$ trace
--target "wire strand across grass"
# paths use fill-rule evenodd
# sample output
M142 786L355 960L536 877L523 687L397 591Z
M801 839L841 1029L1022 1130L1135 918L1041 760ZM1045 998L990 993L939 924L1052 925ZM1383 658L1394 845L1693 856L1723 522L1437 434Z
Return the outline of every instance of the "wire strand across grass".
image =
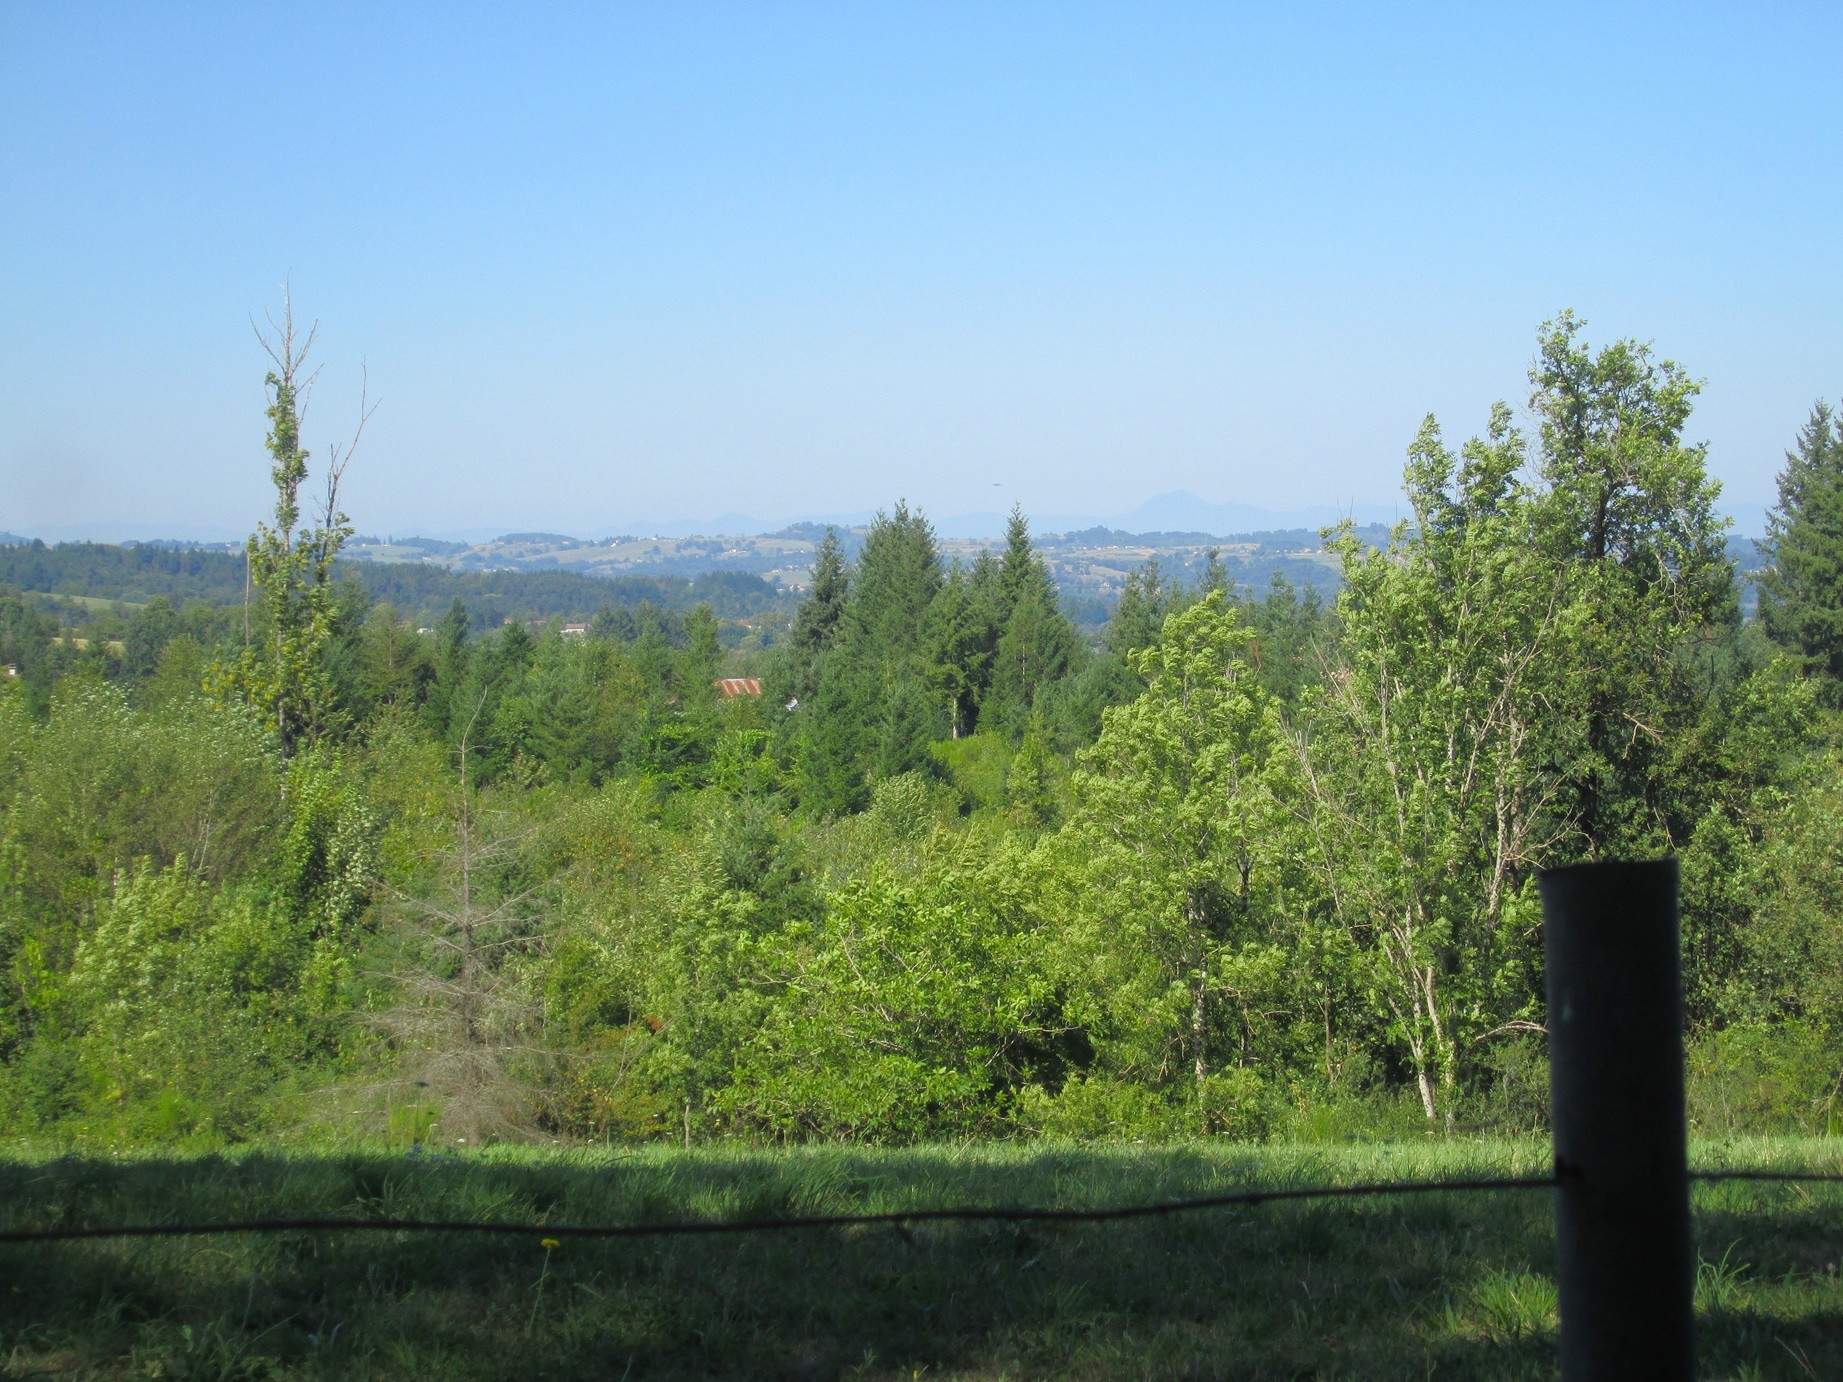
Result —
M32 1243L111 1238L197 1236L216 1234L340 1231L456 1232L564 1238L633 1238L702 1234L767 1232L960 1221L1039 1222L1105 1222L1275 1202L1391 1195L1538 1189L1554 1187L1554 1176L1540 1176L1261 1189L1141 1204L1086 1209L1010 1206L925 1208L862 1214L792 1216L730 1220L685 1220L619 1225L570 1225L484 1221L333 1217L248 1220L201 1224L129 1225L0 1231L0 1243Z
M332 1217L245 1220L195 1224L156 1224L0 1230L0 1244L28 1244L86 1240L307 1232L372 1232L461 1233L596 1239L772 1232L958 1221L1098 1223L1276 1202L1439 1193L1484 1192L1554 1188L1557 1178L1552 1176L1368 1183L1343 1186L1285 1187L1093 1209L992 1206L941 1207L859 1214L787 1216L728 1220L682 1220L620 1225L578 1225L494 1221ZM1731 1168L1691 1171L1690 1181L1709 1183L1732 1181L1843 1183L1843 1172Z

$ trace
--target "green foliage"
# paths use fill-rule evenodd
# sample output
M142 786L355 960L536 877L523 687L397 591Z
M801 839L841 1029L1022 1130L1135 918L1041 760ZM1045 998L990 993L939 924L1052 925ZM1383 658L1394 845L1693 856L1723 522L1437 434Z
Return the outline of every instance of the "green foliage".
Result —
M1020 512L1000 549L945 569L927 518L903 504L877 519L854 565L831 537L785 639L773 620L739 631L723 598L610 601L584 631L452 599L426 630L332 573L339 521L303 529L294 492L306 465L284 376L270 388L278 519L258 535L245 693L214 705L199 693L212 663L244 666L242 609L163 599L93 614L84 649L25 598L0 594L0 642L21 673L0 682L0 1127L104 1145L362 1131L413 1143L525 1138L905 1142L978 1135L1394 1141L1476 1125L1529 1134L1547 1121L1535 870L1584 855L1671 852L1679 856L1696 1117L1708 1128L1829 1128L1843 1046L1843 775L1822 675L1739 616L1700 449L1683 441L1694 384L1629 341L1589 351L1566 316L1540 337L1531 437L1499 405L1481 436L1451 450L1431 417L1411 444L1404 480L1415 517L1387 535L1334 532L1344 583L1333 605L1284 583L1237 593L1220 558L1182 590L1150 563L1129 575L1111 623L1090 648L1074 633ZM1821 447L1808 427L1794 490L1815 495ZM766 696L718 697L722 675L762 675Z
M970 808L990 810L999 808L1004 802L1008 766L1014 753L1002 736L995 733L982 733L934 743L929 750Z
M1720 488L1704 470L1705 449L1681 438L1699 385L1672 361L1654 362L1648 346L1620 340L1595 353L1578 339L1581 322L1566 312L1539 332L1539 356L1531 372L1531 407L1541 424L1536 466L1544 485L1530 539L1559 579L1554 697L1567 732L1552 751L1566 756L1567 825L1584 857L1653 855L1687 832L1655 809L1665 745L1695 719L1699 698L1682 649L1710 627L1731 624L1737 616L1733 568L1714 506Z
M1690 1048L1687 1072L1687 1097L1692 1128L1706 1136L1731 1136L1762 1132L1825 1136L1843 1135L1843 1061L1830 1034L1818 1024L1794 1020L1776 1023L1744 1022L1711 1033Z
M1778 478L1779 503L1768 517L1768 533L1761 550L1767 564L1758 576L1760 617L1768 634L1822 677L1827 700L1834 704L1843 698L1843 422L1820 400L1799 435Z
M1134 656L1148 689L1136 702L1108 712L1100 740L1083 758L1070 786L1075 806L1064 838L1051 847L1058 864L1080 870L1067 902L1102 969L1101 996L1110 1014L1105 1050L1117 1067L1156 1085L1188 1076L1200 1089L1228 1051L1245 1058L1251 1040L1263 1045L1276 984L1285 987L1277 960L1292 917L1285 888L1291 767L1277 708L1256 683L1246 659L1251 634L1221 594L1215 593L1166 621L1160 643Z
M338 726L336 696L327 657L338 611L333 562L352 527L337 507L338 481L344 465L336 449L329 458L325 507L313 529L301 528L300 488L306 479L308 455L300 440L301 371L313 342L314 330L297 342L290 302L274 342L264 341L276 367L267 374L269 433L266 442L276 496L273 525L260 524L246 545L247 576L259 597L261 638L246 644L242 657L221 672L222 686L246 700L275 732L284 759L300 745L322 739Z
M780 995L740 1055L735 1077L716 1103L726 1117L780 1137L828 1136L912 1139L993 1129L1010 1090L1058 1063L1053 1026L1054 995L1039 960L1033 930L1001 894L960 898L932 887L867 881L829 897L824 927L795 924L774 935L763 951L764 967Z

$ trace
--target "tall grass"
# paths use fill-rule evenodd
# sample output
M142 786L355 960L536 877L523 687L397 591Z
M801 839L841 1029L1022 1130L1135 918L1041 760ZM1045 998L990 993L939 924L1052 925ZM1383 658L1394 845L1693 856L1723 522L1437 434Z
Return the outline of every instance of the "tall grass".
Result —
M1525 1191L1275 1205L1097 1225L946 1224L692 1239L542 1242L452 1235L316 1234L111 1242L0 1249L0 1365L11 1375L215 1377L1452 1377L1551 1377L1555 1321L1548 1196ZM436 1156L374 1150L100 1158L21 1152L0 1165L0 1218L10 1226L331 1214L590 1222L889 1210L943 1204L1107 1205L1250 1186L1539 1173L1548 1159L1540 1142L1428 1142L1337 1147L1239 1146L1200 1142L1159 1146L981 1145L885 1150L492 1149ZM1698 1191L1704 1366L1710 1376L1843 1376L1843 1191L1730 1182ZM1750 1142L1699 1148L1702 1164L1838 1164L1832 1143Z

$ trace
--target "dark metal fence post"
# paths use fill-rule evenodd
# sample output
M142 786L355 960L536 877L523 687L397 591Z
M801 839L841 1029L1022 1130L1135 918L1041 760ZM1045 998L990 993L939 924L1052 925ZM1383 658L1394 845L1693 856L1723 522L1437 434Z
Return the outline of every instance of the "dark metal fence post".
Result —
M1605 1379L1692 1379L1694 1371L1693 1314L1694 1260L1689 1213L1676 860L1587 864L1544 871L1538 879L1543 915L1556 1193L1556 1235L1562 1376L1565 1382Z

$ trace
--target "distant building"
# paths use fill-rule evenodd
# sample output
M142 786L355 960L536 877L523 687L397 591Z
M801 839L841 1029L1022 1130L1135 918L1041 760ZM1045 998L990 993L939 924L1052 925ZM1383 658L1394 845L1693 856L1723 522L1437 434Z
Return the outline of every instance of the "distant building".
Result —
M762 693L762 684L760 678L719 678L713 683L721 699L728 700L744 696L759 697Z
M582 637L587 635L589 631L589 624L582 622L565 623L560 630L564 637Z

